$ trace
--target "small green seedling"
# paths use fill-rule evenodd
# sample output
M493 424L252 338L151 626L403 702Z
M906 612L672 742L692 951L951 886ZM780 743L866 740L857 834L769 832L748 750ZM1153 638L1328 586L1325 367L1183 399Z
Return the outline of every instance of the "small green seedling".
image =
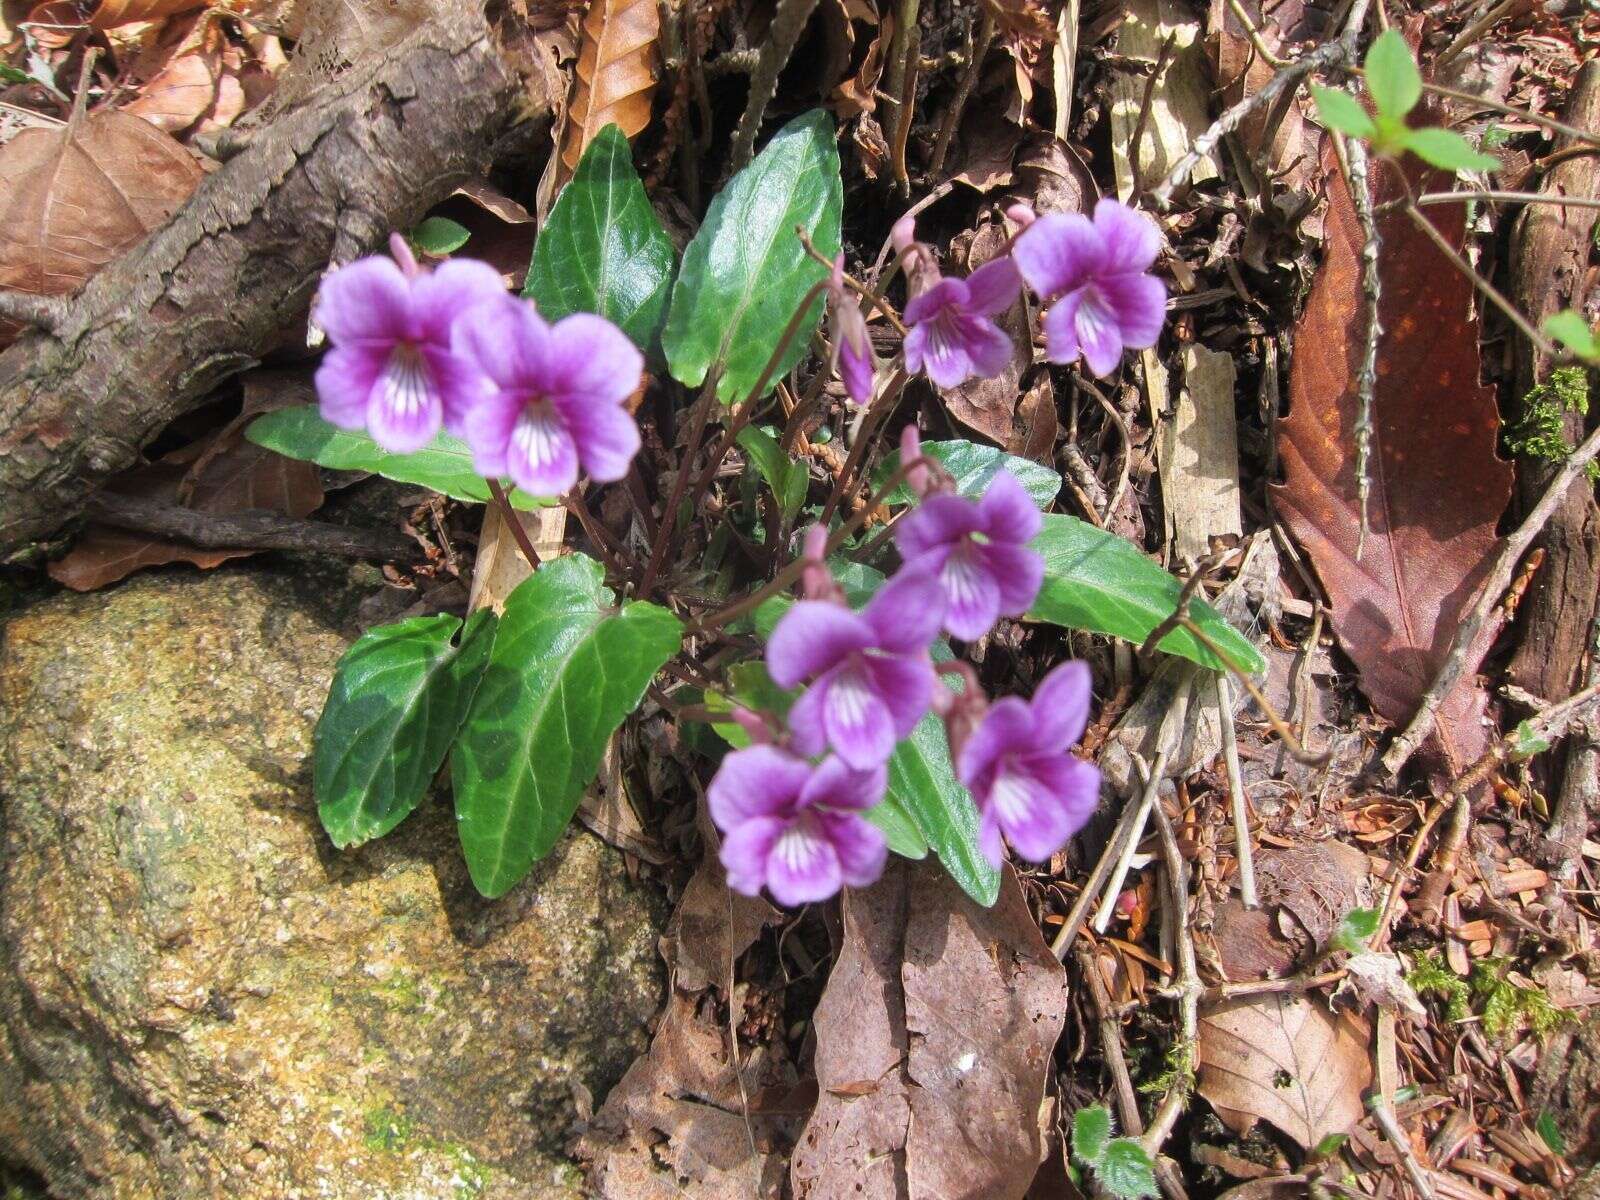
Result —
M1561 344L1576 357L1590 363L1600 363L1600 339L1582 315L1576 311L1569 309L1554 314L1545 320L1543 331L1547 336Z
M1377 931L1379 920L1379 911L1374 908L1354 908L1345 914L1330 941L1330 948L1354 954L1362 953L1367 947L1367 942Z
M1321 121L1331 129L1369 142L1376 153L1395 159L1409 151L1431 165L1448 171L1493 170L1499 161L1474 149L1462 135L1439 126L1412 128L1404 120L1420 100L1423 88L1421 76L1408 44L1398 32L1390 28L1373 41L1364 61L1364 76L1373 107L1371 116L1354 96L1339 89L1312 85L1311 90Z
M458 223L445 217L430 217L423 220L411 233L409 240L417 250L434 257L442 257L461 249L470 239L470 230Z
M1566 1142L1551 1112L1542 1108L1535 1119L1534 1129L1551 1153L1559 1156L1565 1156L1567 1152Z
M1122 1200L1140 1200L1158 1195L1150 1156L1135 1138L1112 1137L1113 1127L1111 1115L1105 1107L1097 1105L1078 1110L1074 1115L1072 1137L1072 1156L1074 1161L1093 1172L1106 1192Z

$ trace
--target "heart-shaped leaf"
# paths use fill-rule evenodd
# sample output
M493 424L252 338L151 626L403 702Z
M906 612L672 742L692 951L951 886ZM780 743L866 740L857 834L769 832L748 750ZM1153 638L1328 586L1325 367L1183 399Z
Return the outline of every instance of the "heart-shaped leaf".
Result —
M644 601L617 606L603 583L601 565L575 553L548 562L509 595L488 666L451 757L458 829L472 881L486 897L503 895L558 842L587 786L595 779L608 738L637 706L654 673L680 648L682 625L669 611Z
M496 620L487 608L474 614L465 626L452 614L422 617L371 629L352 645L339 662L314 738L313 785L321 822L338 848L355 846L388 833L416 808L443 762L481 680L494 639Z
M716 395L727 404L742 398L755 386L806 292L827 274L826 268L806 254L795 228L805 227L819 251L831 258L840 248L842 184L832 119L819 108L797 118L777 133L759 155L712 201L704 222L685 252L662 342L673 376L688 387L700 387L714 366L722 366ZM772 386L807 353L810 332L821 315L823 300L819 297L768 381Z
M1180 581L1161 568L1131 542L1069 516L1046 514L1043 529L1031 545L1045 557L1046 569L1042 589L1027 617L1031 619L1122 638L1138 646L1175 612L1181 591ZM1204 601L1192 600L1189 614L1196 624L1241 669L1254 674L1264 671L1265 663L1255 647ZM1188 631L1179 628L1164 637L1157 648L1218 670L1225 666Z
M588 144L574 176L559 195L538 238L523 295L535 301L542 316L552 321L576 312L595 312L612 320L647 354L653 350L664 319L674 265L674 246L657 217L635 169L629 144L617 125L608 125Z
M256 419L246 430L247 440L289 457L313 462L331 469L371 472L399 482L422 485L458 500L486 503L491 499L487 484L474 468L467 444L442 432L425 448L409 455L395 455L381 448L364 432L342 430L322 419L316 405L302 405L269 412ZM511 490L510 501L517 508L534 509L554 502Z
M923 454L940 462L954 478L958 494L972 498L981 496L995 476L1003 470L1015 476L1041 511L1047 508L1061 491L1062 479L1058 473L1029 459L1009 454L997 448L960 440L923 442ZM911 503L914 497L908 484L902 483L886 498L885 503L894 505ZM899 466L898 452L890 455L878 473L876 486L880 487Z

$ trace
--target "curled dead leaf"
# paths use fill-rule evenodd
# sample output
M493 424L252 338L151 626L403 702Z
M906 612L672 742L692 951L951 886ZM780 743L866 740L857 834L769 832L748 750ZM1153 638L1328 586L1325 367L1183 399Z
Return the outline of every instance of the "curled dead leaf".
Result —
M630 140L650 122L652 92L656 82L656 45L660 35L659 12L655 0L591 0L583 26L583 37L561 160L568 174L575 169L584 149L607 124L616 124Z

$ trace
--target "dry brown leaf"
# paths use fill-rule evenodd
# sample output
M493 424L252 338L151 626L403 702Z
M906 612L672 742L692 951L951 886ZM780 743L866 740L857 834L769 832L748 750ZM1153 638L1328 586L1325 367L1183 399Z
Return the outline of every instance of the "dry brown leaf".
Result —
M206 6L208 0L101 0L88 20L95 29L104 30L127 24L159 20L195 10Z
M1472 286L1400 211L1379 218L1382 328L1374 399L1369 537L1356 561L1360 525L1354 465L1357 371L1362 354L1360 256L1363 239L1348 194L1330 155L1323 160L1330 194L1325 255L1295 335L1288 416L1277 424L1285 482L1272 488L1273 503L1308 554L1332 601L1331 622L1340 644L1359 669L1359 684L1380 716L1399 725L1408 722L1438 670L1500 544L1496 526L1511 497L1512 467L1495 452L1501 423L1494 389L1482 385ZM1438 738L1457 772L1475 760L1488 744L1481 717L1487 699L1473 674L1500 626L1491 618L1469 651L1465 674L1439 707ZM1465 207L1431 207L1428 217L1450 245L1463 244ZM1376 203L1401 195L1401 182L1390 164L1375 161ZM1409 182L1413 193L1446 185L1446 176L1416 171Z
M1327 1135L1348 1133L1363 1117L1361 1093L1371 1082L1367 1027L1354 1016L1331 1016L1317 1001L1305 996L1270 995L1221 1003L1202 1012L1199 1024L1199 1092L1235 1132L1243 1136L1258 1118L1266 1120L1309 1150Z
M1032 346L1023 299L1019 300L996 318L996 323L1010 338L1014 350L1011 360L1000 374L992 378L974 378L954 388L941 390L940 394L950 415L976 433L1002 447L1010 444L1014 436L1014 420L1020 398L1021 380L1032 360ZM959 237L952 245L952 257L963 264L968 274L1004 253L1009 236L1005 227L997 223L980 227L968 237Z
M223 35L215 22L200 16L186 24L176 23L169 36L130 63L128 74L132 79L148 78L135 98L119 110L140 117L176 136L191 127L210 111L217 102L219 83L223 70Z
M591 0L583 26L583 37L561 160L570 175L588 144L607 124L616 124L630 140L650 123L652 92L656 82L656 44L660 36L659 13L655 0Z
M25 129L0 149L0 286L41 295L59 295L73 292L105 265L170 217L194 189L203 174L193 159L175 140L145 120L121 112L102 112L76 117L58 129Z

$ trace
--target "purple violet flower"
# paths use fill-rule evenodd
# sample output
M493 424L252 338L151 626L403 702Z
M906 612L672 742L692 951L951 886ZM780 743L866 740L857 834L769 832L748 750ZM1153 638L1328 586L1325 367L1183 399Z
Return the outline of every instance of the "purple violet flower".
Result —
M934 573L939 579L947 602L943 627L952 635L970 642L984 636L1001 616L1021 616L1031 606L1041 586L1044 572L1043 556L1027 547L1043 524L1038 510L1019 481L1005 470L994 477L982 497L975 501L948 492L929 495L897 524L895 537L906 569Z
M1040 682L1030 703L1009 695L990 705L982 721L956 751L957 778L972 792L979 808L979 849L996 868L1002 860L1002 833L1024 859L1044 862L1087 822L1098 804L1100 770L1067 753L1086 728L1091 694L1091 676L1086 664L1074 660L1054 669Z
M774 683L790 689L809 679L812 683L788 714L792 744L799 753L813 757L829 746L849 766L863 771L883 764L929 709L936 680L927 648L943 623L944 594L935 575L903 569L888 581L860 613L828 600L800 600L779 622L768 642L765 660Z
M1011 340L991 319L1009 307L1020 293L1021 276L1008 255L985 264L965 279L938 278L906 304L904 320L910 328L903 345L906 366L911 372L924 371L941 388L954 388L972 377L991 378L1001 373L1010 361L1014 348Z
M475 359L494 386L467 414L464 431L477 471L490 477L509 476L521 490L537 496L562 496L575 485L581 467L594 481L609 482L623 478L641 443L639 430L623 402L638 389L643 368L642 354L619 328L597 314L571 314L552 325L545 322L529 303L508 297L472 310L456 323L453 345L457 353Z
M833 349L834 365L844 383L847 395L857 405L867 405L872 399L876 363L864 316L857 299L843 282L843 253L836 259L829 285L831 316L829 334Z
M442 426L459 433L465 413L480 397L485 384L476 364L451 350L451 322L463 308L506 293L500 274L483 262L465 259L450 260L431 272L418 268L402 237L390 239L394 260L371 255L334 270L322 283L313 318L334 343L314 375L322 416L342 429L366 429L377 444L391 453L412 453L431 442Z
M1012 253L1027 285L1051 304L1043 319L1048 360L1065 365L1082 356L1093 374L1104 377L1117 368L1125 348L1144 349L1155 345L1164 322L1166 289L1161 281L1147 273L1159 254L1163 235L1151 219L1114 199L1104 198L1097 204L1092 221L1081 213L1042 215L1017 236Z
M860 814L883 800L887 773L881 765L866 771L855 771L835 757L815 766L779 747L758 744L727 754L708 790L709 814L724 836L720 856L731 889L754 897L765 886L780 904L791 906L823 900L837 893L842 885L867 886L880 876L888 854L884 834Z

